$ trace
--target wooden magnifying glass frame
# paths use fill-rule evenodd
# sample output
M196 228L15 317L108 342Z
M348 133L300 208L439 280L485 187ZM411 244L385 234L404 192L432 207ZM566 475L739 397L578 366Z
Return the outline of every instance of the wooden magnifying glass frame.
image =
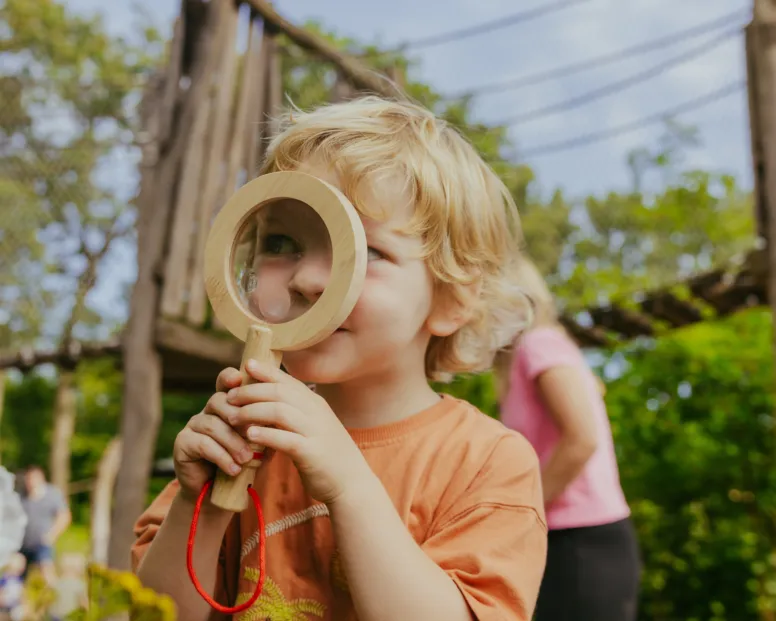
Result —
M250 359L267 362L280 366L283 351L299 350L314 345L329 336L340 326L353 310L362 289L367 266L367 247L365 233L359 215L347 198L334 186L305 173L284 171L266 174L242 186L229 200L215 218L206 242L204 275L206 291L217 318L235 337L245 342L241 366L243 385L255 381L246 373L245 364ZM285 323L270 324L258 319L244 304L234 279L234 257L240 234L248 220L265 206L283 199L293 199L306 204L322 218L330 237L332 250L331 276L321 296L303 315ZM246 491L262 461L255 458L242 466L241 473L232 477L218 470L211 494L211 503L236 513L248 507L249 497ZM254 454L261 453L261 447L251 445Z

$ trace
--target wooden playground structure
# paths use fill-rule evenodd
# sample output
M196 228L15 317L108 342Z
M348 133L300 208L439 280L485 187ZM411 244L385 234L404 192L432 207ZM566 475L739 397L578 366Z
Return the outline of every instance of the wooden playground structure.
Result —
M384 76L335 48L322 38L283 19L266 0L183 0L170 45L167 67L149 82L142 105L143 130L140 192L137 197L138 272L131 299L129 320L120 340L41 351L23 351L0 355L0 367L30 368L46 362L74 362L87 356L122 355L124 375L123 410L120 437L124 448L116 475L108 559L112 567L127 568L134 521L145 506L158 429L162 418L161 399L163 390L209 391L223 366L238 366L243 345L231 337L214 320L206 297L202 269L206 236L214 215L236 189L254 175L274 127L268 121L283 105L281 42L330 64L332 73L331 100L338 100L365 92L400 98L401 79L397 72ZM564 317L564 324L583 346L604 346L725 315L769 301L768 290L776 292L776 252L770 243L728 268L721 267L668 287ZM765 0L747 31L747 55L756 203L761 236L765 241L774 238L776 185L776 5ZM244 50L235 45L237 31L248 30Z

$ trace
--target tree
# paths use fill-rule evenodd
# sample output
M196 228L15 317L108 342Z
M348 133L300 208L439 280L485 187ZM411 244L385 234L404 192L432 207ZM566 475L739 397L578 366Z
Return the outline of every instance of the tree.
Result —
M2 240L2 255L11 267L4 278L0 295L8 312L2 345L9 346L53 341L68 349L76 338L105 333L103 320L87 302L96 283L100 266L116 241L132 233L134 216L128 201L114 184L104 182L104 168L111 159L126 157L133 144L137 121L132 101L158 57L158 38L153 30L147 30L143 46L108 36L100 20L69 15L63 6L51 0L7 0L0 10L0 16L9 34L0 44L0 54L11 69L0 84L10 95L9 113L0 114L0 189L6 204L3 222L9 226ZM74 368L59 368L59 382L55 401L54 436L49 464L53 482L66 491L70 468L70 444L75 422Z
M746 620L772 619L776 608L776 563L772 554L776 544L776 482L772 378L773 363L767 337L772 327L767 309L754 309L724 320L704 323L667 335L648 345L630 346L620 352L626 370L608 385L607 398L623 486L634 514L644 558L642 618L658 621L680 619Z

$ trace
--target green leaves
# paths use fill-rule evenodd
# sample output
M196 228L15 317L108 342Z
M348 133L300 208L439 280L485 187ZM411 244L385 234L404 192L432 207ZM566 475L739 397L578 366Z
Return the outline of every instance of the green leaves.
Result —
M137 126L136 101L140 87L160 58L159 37L151 28L140 45L109 36L99 18L84 18L70 13L65 6L52 0L7 0L0 8L0 19L7 34L0 42L0 56L3 60L0 93L7 104L0 111L0 236L0 305L5 313L0 319L0 344L1 348L71 338L62 331L101 323L102 319L82 301L94 284L94 273L100 247L112 241L117 225L126 231L133 217L126 193L115 181L105 183L106 164L113 169L123 159L125 168L132 168L125 151L132 144ZM56 324L53 316L66 318Z
M643 618L653 619L757 619L767 607L776 605L775 594L767 595L767 585L775 580L774 567L762 564L776 544L776 507L774 497L776 443L773 414L773 365L770 348L771 317L765 309L755 309L723 321L705 323L661 337L651 348L644 346L626 352L624 373L608 385L607 401L619 460L622 483L634 513L645 561Z

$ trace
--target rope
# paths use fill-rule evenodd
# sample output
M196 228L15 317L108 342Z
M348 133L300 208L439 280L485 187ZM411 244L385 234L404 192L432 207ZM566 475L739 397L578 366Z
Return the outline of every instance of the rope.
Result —
M202 587L196 575L193 564L193 551L200 511L204 500L213 483L209 480L204 486L196 502L187 545L187 567L190 578L195 588L202 597L211 607L219 612L229 615L233 615L245 611L255 603L261 594L265 582L266 566L266 550L264 517L260 501L257 493L253 487L247 487L255 508L258 522L259 542L258 546L259 564L259 575L256 587L252 596L244 603L231 607L222 605L215 601Z

